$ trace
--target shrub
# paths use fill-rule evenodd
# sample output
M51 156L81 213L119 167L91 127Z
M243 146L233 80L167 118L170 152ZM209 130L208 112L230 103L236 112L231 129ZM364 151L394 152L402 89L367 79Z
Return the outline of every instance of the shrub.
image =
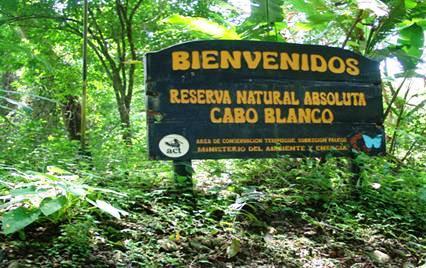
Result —
M91 205L119 219L123 215L128 215L125 211L116 208L107 202L102 200L98 199L100 193L106 193L120 195L120 193L110 190L92 187L83 183L81 178L57 167L49 166L48 173L28 172L24 173L13 169L9 169L9 174L14 178L13 182L7 181L0 178L0 182L7 186L7 194L0 197L5 203L0 206L0 213L3 213L2 218L2 230L7 235L22 230L27 226L35 222L40 222L46 220L57 222L72 218L74 210Z

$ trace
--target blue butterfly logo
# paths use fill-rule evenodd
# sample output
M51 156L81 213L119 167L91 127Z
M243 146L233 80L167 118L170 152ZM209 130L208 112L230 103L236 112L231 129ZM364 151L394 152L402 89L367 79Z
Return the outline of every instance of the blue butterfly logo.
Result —
M375 148L377 149L381 147L382 141L382 137L383 135L379 134L381 135L378 135L373 138L367 135L362 135L364 142L367 148L372 149L370 148Z

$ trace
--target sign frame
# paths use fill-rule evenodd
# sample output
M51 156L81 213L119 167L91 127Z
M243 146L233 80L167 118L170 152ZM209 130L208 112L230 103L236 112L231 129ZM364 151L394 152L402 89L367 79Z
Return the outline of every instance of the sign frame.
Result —
M272 158L288 155L295 157L321 157L330 153L337 156L350 156L354 150L373 155L385 154L385 136L383 124L383 109L379 63L353 52L339 48L311 45L256 41L216 40L204 40L183 43L155 52L145 54L146 99L149 153L150 159L185 161L193 159L260 158ZM313 122L320 117L312 115L328 110L333 116L333 121ZM241 117L241 111L249 111L257 111L257 121L246 114ZM243 94L256 96L243 98ZM229 110L233 116L224 114ZM234 118L226 121L225 116ZM323 119L331 118L325 114ZM298 112L295 119L292 114Z

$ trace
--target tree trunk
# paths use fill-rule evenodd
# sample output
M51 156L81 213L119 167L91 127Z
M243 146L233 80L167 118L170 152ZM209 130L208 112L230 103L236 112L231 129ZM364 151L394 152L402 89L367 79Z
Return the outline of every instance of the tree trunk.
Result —
M62 113L65 127L68 133L68 136L70 140L75 140L79 141L81 138L81 105L78 99L78 97L74 96L66 96L67 100L65 104L63 105L62 109Z
M81 141L81 117L82 109L81 104L77 96L67 96L66 101L62 107L62 113L64 124L68 134L68 138L73 141ZM87 148L80 147L78 153L79 157L86 160L89 164L92 169L93 165L91 161L92 157L91 151Z
M130 145L131 143L131 134L130 111L130 102L126 102L126 89L124 84L123 86L122 80L119 74L120 73L115 73L113 77L114 77L113 84L113 88L115 93L116 99L118 106L118 111L119 113L121 126L123 131L123 136L122 134L123 139L126 143Z
M120 104L119 111L120 115L120 119L123 131L123 138L126 143L130 145L131 144L131 140L132 134L131 136L130 119L130 111L129 107L126 106L126 104Z

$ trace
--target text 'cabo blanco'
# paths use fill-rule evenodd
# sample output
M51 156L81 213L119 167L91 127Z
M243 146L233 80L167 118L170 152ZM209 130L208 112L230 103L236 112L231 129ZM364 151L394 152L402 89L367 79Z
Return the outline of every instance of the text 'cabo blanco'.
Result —
M269 105L274 107L266 107L262 109L264 122L266 124L331 124L334 120L334 113L327 107L334 106L360 106L362 107L367 105L365 94L362 92L346 91L308 91L304 92L303 100L298 98L295 91L263 90L237 90L233 96L229 90L207 89L169 89L169 104L214 105L210 110L210 123L246 123L253 124L259 122L259 111L254 107L223 107L218 105L231 105L235 104L242 105ZM290 107L276 107L282 105Z

